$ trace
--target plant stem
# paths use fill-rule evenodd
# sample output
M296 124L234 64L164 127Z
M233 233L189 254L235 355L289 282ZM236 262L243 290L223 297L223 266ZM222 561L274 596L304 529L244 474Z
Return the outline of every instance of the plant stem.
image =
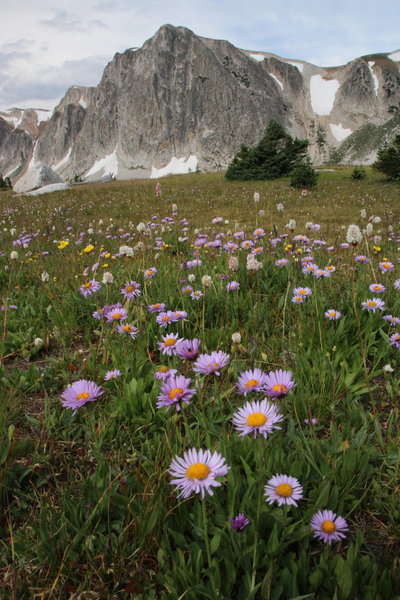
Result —
M217 592L214 580L213 570L211 558L211 553L208 535L208 522L206 508L206 503L204 498L202 498L203 527L204 531L204 540L205 544L208 563L210 581L213 594L215 600L218 600Z

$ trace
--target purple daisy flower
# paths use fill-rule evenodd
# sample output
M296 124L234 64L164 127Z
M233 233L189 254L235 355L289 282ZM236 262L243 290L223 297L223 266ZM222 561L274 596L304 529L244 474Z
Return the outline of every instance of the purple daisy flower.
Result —
M330 320L337 320L341 317L341 313L338 311L334 309L328 309L324 314L324 316Z
M61 404L64 407L73 409L74 413L79 408L88 402L96 400L99 396L103 394L103 390L98 385L91 381L82 379L73 383L66 388L60 397L65 401Z
M289 262L288 259L283 258L281 259L277 259L274 264L276 265L274 266L282 267L286 266Z
M374 293L381 293L385 292L386 288L384 285L378 283L374 283L370 285L369 286L369 290Z
M238 380L237 385L238 392L246 395L252 391L262 391L262 386L264 385L265 381L266 374L261 369L257 368L253 370L247 370L241 373Z
M144 273L144 277L147 279L151 279L157 273L157 269L154 267L147 269L146 270Z
M184 402L188 404L191 397L196 394L196 389L190 388L189 387L191 380L181 375L176 375L168 377L162 384L160 393L158 396L157 408L160 408L164 406L170 407L174 404L177 411L181 411L181 406L180 402Z
M91 296L92 295L100 289L101 285L98 281L94 280L91 280L85 283L86 284L81 285L79 289L81 294L85 297Z
M332 541L338 541L342 538L346 537L343 532L348 531L348 528L346 520L340 516L338 516L333 512L329 510L324 510L316 513L311 520L310 525L315 537L330 545Z
M226 475L230 469L226 464L225 459L217 452L212 453L208 450L197 450L194 448L185 452L183 458L176 456L171 463L169 472L173 478L170 484L176 486L176 490L179 490L179 497L188 498L194 493L200 493L203 499L206 493L213 495L213 487L217 487L222 486L220 482L216 481L216 477L222 477Z
M313 293L312 292L311 288L307 287L298 287L293 290L293 295L294 297L299 296L305 297L310 295Z
M285 395L295 386L295 382L292 379L292 373L289 371L285 371L280 369L275 371L271 372L266 375L265 380L264 393L271 397L280 397Z
M116 322L125 320L128 318L128 314L125 308L114 308L106 312L106 319L108 323Z
M148 311L151 313L159 313L165 311L165 303L154 303L156 304L152 304L148 305Z
M234 291L239 289L240 288L240 284L236 281L231 281L227 283L226 288L227 291Z
M195 338L191 340L184 339L178 344L176 349L176 353L178 357L184 360L193 360L197 357L199 348L201 344L201 340Z
M131 324L126 323L122 325L121 324L117 325L116 330L117 332L121 334L125 334L129 335L132 339L136 338L139 332L139 329Z
M394 269L394 265L392 262L388 261L384 261L379 263L379 267L381 271L382 272L386 272L390 271Z
M382 320L388 321L391 325L395 326L399 324L400 324L400 318L392 315L386 315L382 317L384 319Z
M303 303L304 301L305 296L299 295L295 296L293 296L291 301L294 303L299 304Z
M161 365L158 369L154 374L154 378L161 380L165 380L172 376L176 375L177 374L177 370L169 367L170 366L165 365Z
M303 497L303 490L301 484L296 478L281 474L277 474L268 481L264 489L266 500L270 505L277 501L279 506L286 505L292 505L297 506L297 500L301 500Z
M156 320L157 324L161 326L162 327L167 327L168 323L176 322L178 319L175 311L162 311L157 315Z
M209 374L214 373L219 376L220 374L220 369L221 369L228 365L230 358L228 354L222 351L214 351L210 354L201 354L197 359L195 363L193 368L194 372L205 374Z
M232 529L239 532L244 530L250 523L249 519L243 514L241 513L234 518L228 517L228 519L230 522Z
M117 369L112 370L108 371L107 371L105 375L104 380L107 381L114 379L120 376L121 376L121 372Z
M259 433L265 437L276 429L281 428L275 424L283 420L283 416L278 411L274 405L266 399L265 400L248 402L235 413L232 419L233 424L239 433L240 438L251 433L255 439Z
M198 300L200 300L201 297L205 295L204 294L203 292L199 290L195 290L190 293L190 297L193 299Z
M400 290L400 279L396 279L398 280L395 280L393 286L394 284L394 288L397 290Z
M121 290L121 292L125 297L126 299L130 300L135 298L136 297L141 295L141 285L138 283L134 281L129 281L131 282L127 282Z
M363 255L357 255L354 260L355 262L366 263L370 262L369 258Z
M364 310L375 312L379 309L379 310L383 310L385 307L385 302L378 298L372 298L374 299L369 299L361 303Z
M178 338L178 334L171 333L166 335L162 337L162 342L157 342L159 349L163 354L167 354L169 356L175 355L177 348L177 344L181 342L184 338Z
M400 349L400 333L396 332L394 334L389 337L389 345L396 347L398 349Z

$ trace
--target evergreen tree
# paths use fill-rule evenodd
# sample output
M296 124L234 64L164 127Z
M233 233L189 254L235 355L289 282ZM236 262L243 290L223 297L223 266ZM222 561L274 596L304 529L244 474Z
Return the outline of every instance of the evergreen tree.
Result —
M290 183L291 187L298 188L304 188L308 189L312 188L316 186L318 177L318 173L313 169L309 157L303 157L297 159L294 164L294 166L290 174Z
M394 140L392 145L378 151L377 156L377 161L372 165L376 170L380 171L392 179L400 179L400 135L397 135Z
M284 131L283 127L275 121L271 120L266 129L263 137L257 146L250 148L242 145L239 151L235 156L229 165L226 174L227 180L258 180L273 179L288 175L290 172L296 159L300 156L304 156L309 142L305 140L294 139Z

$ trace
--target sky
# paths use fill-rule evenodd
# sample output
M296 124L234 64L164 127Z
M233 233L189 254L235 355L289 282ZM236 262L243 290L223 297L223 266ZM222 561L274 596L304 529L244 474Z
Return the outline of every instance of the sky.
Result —
M61 3L53 0L0 0L0 111L12 107L53 109L71 85L96 86L106 65L116 53L132 47L139 47L166 23L187 27L198 35L216 39L226 39L239 48L274 53L284 58L301 59L320 66L333 66L342 65L362 55L400 50L400 0L387 0L383 3L372 0L249 0L104 0L65 0Z

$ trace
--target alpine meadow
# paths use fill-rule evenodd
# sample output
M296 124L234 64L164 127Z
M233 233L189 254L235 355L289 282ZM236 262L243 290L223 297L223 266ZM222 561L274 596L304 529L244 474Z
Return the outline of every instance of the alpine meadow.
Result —
M147 600L391 600L400 599L400 525L399 376L400 354L400 215L399 186L368 166L360 179L351 176L352 166L320 170L313 190L291 188L287 178L262 181L227 181L222 173L194 174L86 185L37 196L14 195L8 188L0 192L1 230L0 274L1 298L0 578L2 598L17 600L91 600L143 598Z

